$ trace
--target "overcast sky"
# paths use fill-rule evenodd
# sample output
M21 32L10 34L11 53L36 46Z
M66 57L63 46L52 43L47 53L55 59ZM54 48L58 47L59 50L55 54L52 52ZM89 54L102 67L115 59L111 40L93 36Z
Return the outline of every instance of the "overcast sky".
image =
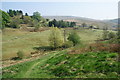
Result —
M23 1L21 0L23 2L14 2L14 0L6 0L6 1L4 0L2 3L2 10L7 11L10 9L21 10L25 13L27 12L30 16L31 14L32 16L33 12L37 11L41 13L41 15L46 16L76 16L89 18L96 19L101 19L99 20L106 19L114 19L118 17L118 1L116 0L102 1L86 0L82 1L84 0L79 1L77 0L73 2L73 0L69 0L69 2L67 1L68 2L61 1L63 2L59 2L59 0L55 2L54 1L54 0L47 2L49 1L45 0L43 3L42 1L36 2L30 1L32 2L28 1L30 2L25 2L26 0Z

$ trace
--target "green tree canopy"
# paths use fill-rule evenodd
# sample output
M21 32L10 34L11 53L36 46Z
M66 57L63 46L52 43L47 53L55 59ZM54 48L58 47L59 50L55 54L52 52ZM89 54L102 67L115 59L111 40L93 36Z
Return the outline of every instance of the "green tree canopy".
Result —
M38 22L41 21L41 16L39 12L34 12L32 18L37 20Z
M68 40L73 42L74 46L80 43L80 39L79 35L75 32L73 32L68 36Z
M26 14L25 12L25 16L28 16L27 12Z
M24 16L23 18L23 22L26 24L32 23L32 20L30 16Z
M86 23L82 23L82 27L87 27L87 24Z
M3 29L7 26L7 24L10 20L9 14L1 10L0 11L1 16L0 14L1 17L2 14L2 20L0 20L0 23L1 25L0 28ZM3 24L1 24L1 23L2 23ZM0 18L0 19L1 19L1 18Z
M13 17L14 16L14 12L10 9L9 8L8 15L9 13L10 17Z
M57 48L61 46L62 46L63 42L63 37L61 33L60 29L57 28L57 27L53 27L52 26L51 31L49 39L50 45L52 48Z

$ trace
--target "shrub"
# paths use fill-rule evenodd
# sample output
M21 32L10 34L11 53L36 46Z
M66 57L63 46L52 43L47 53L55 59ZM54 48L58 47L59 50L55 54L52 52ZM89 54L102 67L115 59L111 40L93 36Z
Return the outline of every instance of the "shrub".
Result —
M18 51L17 54L18 58L23 59L24 57L24 52L22 51Z
M64 43L63 46L64 48L68 48L73 46L73 42L72 41L68 41Z
M118 41L117 37L115 35L115 37L110 39L108 42L109 43L117 43Z
M108 34L108 38L111 39L115 37L115 34L113 32L109 32Z
M28 24L32 22L32 20L30 16L24 16L23 18L23 22L26 24Z
M14 17L12 18L11 19L9 26L12 28L19 28L21 26L19 26L21 22L22 24L22 20L18 17Z
M11 22L10 25L10 27L15 28L19 28L19 24L15 23L16 22Z
M72 41L74 46L80 43L80 39L79 35L75 32L73 32L69 35L68 40L71 41Z

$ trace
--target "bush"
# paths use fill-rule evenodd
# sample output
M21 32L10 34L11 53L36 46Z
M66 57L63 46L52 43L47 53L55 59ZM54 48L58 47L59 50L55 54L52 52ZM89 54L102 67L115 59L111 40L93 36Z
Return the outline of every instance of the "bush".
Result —
M72 41L68 41L64 43L63 46L64 48L68 48L73 46L73 42Z
M22 51L18 51L17 54L18 58L23 59L24 57L24 52Z
M22 20L18 17L14 17L12 18L11 19L9 26L12 28L19 28L21 26L19 26L21 22L22 24Z
M19 24L15 23L16 22L11 22L10 25L11 28L19 28Z
M108 38L111 39L115 37L115 34L113 32L109 32L108 34Z
M68 40L71 41L72 41L74 46L80 43L80 39L79 35L75 32L73 32L69 35Z
M26 24L30 24L32 21L31 17L29 16L24 16L23 18L23 22Z

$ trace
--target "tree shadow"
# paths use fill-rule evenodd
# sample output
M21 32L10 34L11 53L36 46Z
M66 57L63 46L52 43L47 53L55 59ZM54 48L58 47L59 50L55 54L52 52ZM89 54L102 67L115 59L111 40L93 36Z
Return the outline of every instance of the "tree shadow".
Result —
M33 47L33 49L41 51L53 51L55 49L50 47L52 46L41 46L39 47Z
M18 57L14 57L12 58L10 59L12 60L22 60Z
M41 46L39 47L33 47L33 49L43 52L51 51L60 50L66 49L62 47L54 48L50 46Z

